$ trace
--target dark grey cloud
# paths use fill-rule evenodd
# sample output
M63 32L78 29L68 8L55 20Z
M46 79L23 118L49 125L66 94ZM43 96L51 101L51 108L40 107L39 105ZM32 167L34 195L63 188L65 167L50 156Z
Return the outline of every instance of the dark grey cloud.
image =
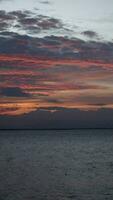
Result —
M26 31L26 33L29 33L34 34L39 33L44 31L59 30L63 30L65 31L64 25L61 21L61 20L54 18L42 15L38 15L37 13L34 13L28 10L24 10L24 11L19 10L15 11L7 12L3 10L0 10L0 23L5 23L10 27L18 29L19 31L22 30ZM5 25L3 31L6 27L6 32L8 27L6 26ZM0 29L1 32L3 30L1 29Z
M98 38L98 34L96 32L89 30L82 32L82 34L92 39L93 38Z
M40 15L36 17L31 17L27 18L29 17L19 19L18 22L21 28L29 32L30 31L32 31L32 33L36 33L36 29L38 33L45 30L46 32L46 30L57 29L63 29L63 25L61 21L57 19L53 18L50 18L46 16L42 16Z
M0 31L4 31L8 29L10 26L11 25L5 22L0 22Z
M5 88L1 88L0 91L0 95L10 97L28 97L29 95L21 90L20 88L16 87L9 87Z
M98 42L86 41L80 40L76 38L72 38L72 39L65 37L48 36L41 38L36 38L25 35L21 36L18 34L11 32L1 32L0 35L0 53L3 54L5 53L10 55L13 54L35 55L47 58L53 58L57 59L57 58L61 59L66 58L70 58L75 60L78 59L84 60L101 61L108 63L113 62L113 43L111 42ZM98 62L96 67L96 65L89 69L93 71L98 70L99 70L98 64Z
M10 15L15 18L16 17L18 19L29 17L34 13L32 11L28 10L20 11L22 10L17 10L15 11L7 12L7 15Z
M4 31L9 29L12 25L12 21L16 18L15 17L3 10L0 10L0 31Z
M7 12L4 10L0 10L0 21L7 21L14 20L15 19L15 15L12 14L12 12ZM10 22L9 21L9 23L10 23Z

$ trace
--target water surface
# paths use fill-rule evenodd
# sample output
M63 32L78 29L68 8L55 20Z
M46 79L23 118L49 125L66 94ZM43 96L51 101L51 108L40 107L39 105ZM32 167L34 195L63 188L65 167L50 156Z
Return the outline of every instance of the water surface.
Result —
M106 130L72 130L62 131L58 130L44 131L0 131L0 200L113 200L113 130Z

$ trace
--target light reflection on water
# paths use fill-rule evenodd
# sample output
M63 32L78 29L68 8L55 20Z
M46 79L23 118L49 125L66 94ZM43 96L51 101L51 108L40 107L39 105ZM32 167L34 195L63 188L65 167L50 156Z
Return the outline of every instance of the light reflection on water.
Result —
M1 131L0 134L0 200L71 200L113 200L113 130L74 130L62 131Z

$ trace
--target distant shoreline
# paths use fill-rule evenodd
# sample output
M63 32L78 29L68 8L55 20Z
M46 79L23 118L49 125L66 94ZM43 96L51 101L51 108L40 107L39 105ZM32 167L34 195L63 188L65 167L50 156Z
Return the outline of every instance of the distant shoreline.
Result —
M93 130L96 129L94 130L98 129L102 129L100 130L107 129L111 129L112 131L113 128L74 128L64 129L66 128L62 129L64 128L58 129L37 129L39 128L35 129L26 129L28 128L24 129L15 129L11 128L13 129L0 129L0 131L15 131L15 130L19 131L23 130L30 131L35 131L35 130L39 131L37 130L42 131L47 131L60 130L58 131L62 130L66 131L67 130Z

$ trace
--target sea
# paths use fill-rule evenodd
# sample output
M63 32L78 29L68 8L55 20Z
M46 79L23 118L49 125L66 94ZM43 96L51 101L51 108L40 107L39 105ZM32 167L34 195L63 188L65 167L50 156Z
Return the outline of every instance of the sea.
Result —
M75 130L14 130L0 131L0 200L113 200L113 129L77 129Z

